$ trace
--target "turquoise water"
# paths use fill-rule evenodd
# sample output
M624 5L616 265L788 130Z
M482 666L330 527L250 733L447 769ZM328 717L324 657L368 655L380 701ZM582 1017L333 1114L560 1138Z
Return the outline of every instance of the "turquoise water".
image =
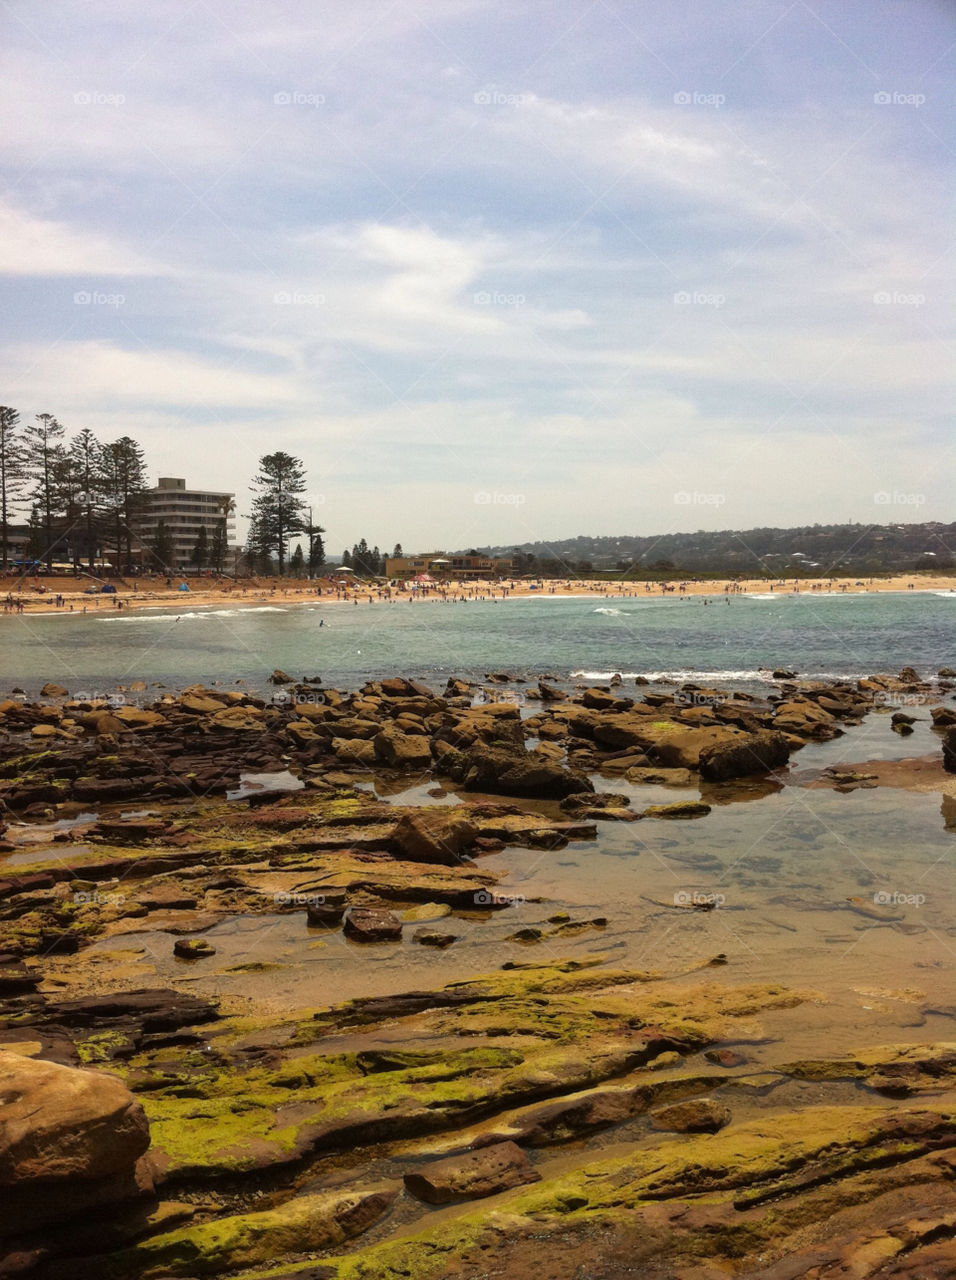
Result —
M784 666L806 675L861 675L913 665L925 676L956 662L956 594L925 592L891 594L710 597L622 599L535 597L483 603L447 604L437 601L273 606L143 611L126 614L0 616L0 690L19 685L29 693L49 679L65 684L71 691L105 691L137 679L175 685L243 680L255 688L278 666L298 677L320 675L326 683L350 688L373 676L404 674L443 682L449 675L481 678L488 672L504 670L526 677L553 671L560 679L609 677L613 672L751 684L763 669Z

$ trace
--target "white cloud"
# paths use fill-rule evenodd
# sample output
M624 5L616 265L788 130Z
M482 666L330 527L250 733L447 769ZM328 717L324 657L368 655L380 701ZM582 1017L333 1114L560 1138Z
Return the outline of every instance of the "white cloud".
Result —
M78 229L65 222L38 218L7 203L0 202L0 275L39 276L89 276L104 277L168 273L168 269L132 248L103 235Z

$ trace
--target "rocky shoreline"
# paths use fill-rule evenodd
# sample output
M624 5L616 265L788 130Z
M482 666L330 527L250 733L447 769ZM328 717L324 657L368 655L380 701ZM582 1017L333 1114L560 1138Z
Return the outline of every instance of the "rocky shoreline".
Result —
M806 745L830 742L882 711L901 737L928 716L940 746L908 785L955 796L956 714L949 668L930 682L910 669L853 682L804 681L781 669L767 697L698 687L566 687L547 677L522 687L520 708L508 673L490 673L482 688L452 679L441 693L399 676L346 692L274 672L269 694L197 687L151 699L144 686L92 703L47 685L43 701L0 701L0 1277L257 1277L504 1276L792 1277L944 1275L955 1237L956 1043L871 1041L842 1054L756 1063L748 1046L773 1043L822 996L796 985L728 979L725 954L699 953L679 971L614 966L600 944L612 913L573 916L560 902L540 902L535 923L508 925L519 897L492 855L516 847L546 853L595 839L602 825L670 823L675 833L750 789L784 785ZM307 949L340 947L368 960L367 993L303 1009L269 996L268 931L292 925ZM509 959L445 982L466 927L527 947L528 961ZM377 991L374 958L391 946L434 957L427 985ZM907 784L900 768L863 763L820 771L805 785L846 791ZM221 946L223 926L259 930L218 994L200 977ZM123 951L132 937L153 948L160 986ZM675 788L673 802L635 803L643 789ZM668 911L710 912L714 901L674 899ZM893 912L863 904L874 919L893 923ZM566 954L583 937L593 950Z

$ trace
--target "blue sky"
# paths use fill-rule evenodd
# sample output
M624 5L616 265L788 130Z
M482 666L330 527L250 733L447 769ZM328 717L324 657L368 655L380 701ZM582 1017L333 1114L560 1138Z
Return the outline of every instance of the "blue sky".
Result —
M14 3L4 4L0 225L0 398L26 416L53 411L71 431L89 426L104 440L130 433L144 444L153 474L185 475L192 485L236 490L242 512L259 455L281 447L305 460L314 508L334 552L359 539L420 549L605 534L830 522L953 519L952 230L954 9L942 0L684 3L431 1L327 3Z

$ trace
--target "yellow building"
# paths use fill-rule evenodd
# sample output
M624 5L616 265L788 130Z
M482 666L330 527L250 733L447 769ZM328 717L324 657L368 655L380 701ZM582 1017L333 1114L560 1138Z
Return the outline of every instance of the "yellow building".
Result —
M509 575L513 570L513 560L509 558L493 557L475 552L448 556L440 551L409 556L386 558L385 574L389 578L403 579L427 575L432 577L459 580L467 578L495 578Z

